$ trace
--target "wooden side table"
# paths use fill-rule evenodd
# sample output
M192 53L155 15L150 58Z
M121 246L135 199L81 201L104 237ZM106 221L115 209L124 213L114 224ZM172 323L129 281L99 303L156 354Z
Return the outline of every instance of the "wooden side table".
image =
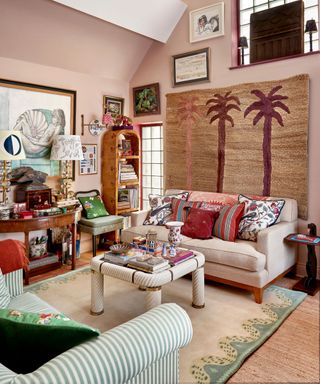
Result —
M298 281L291 289L304 292L310 295L314 296L319 289L320 291L320 280L317 279L317 261L315 249L316 246L320 246L320 237L316 234L317 232L316 225L312 223L308 224L309 234L307 235L297 234L290 234L286 236L284 240L298 244L307 245L308 253L308 257L306 265L307 276Z

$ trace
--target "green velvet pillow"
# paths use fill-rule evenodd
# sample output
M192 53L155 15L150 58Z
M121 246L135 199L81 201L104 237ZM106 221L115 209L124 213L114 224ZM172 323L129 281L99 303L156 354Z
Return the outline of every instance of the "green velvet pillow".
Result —
M87 219L92 219L98 217L106 216L110 214L106 211L106 210L103 202L100 196L95 196L93 197L78 197L78 198L82 205Z
M75 346L87 340L100 334L99 331L88 326L71 320L62 314L54 314L32 313L9 309L0 309L0 363L17 373L28 373L32 372L54 357Z

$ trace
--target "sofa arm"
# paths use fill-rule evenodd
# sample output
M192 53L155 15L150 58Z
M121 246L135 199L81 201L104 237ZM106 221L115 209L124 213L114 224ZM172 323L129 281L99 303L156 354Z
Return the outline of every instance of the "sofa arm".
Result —
M147 217L148 214L150 210L141 210L137 212L133 212L131 215L131 226L134 227L143 225L143 223Z
M0 363L0 383L3 384L8 384L12 383L17 374L6 367Z
M263 230L258 233L256 250L266 255L266 269L269 273L269 281L276 277L296 263L296 246L292 244L285 242L284 239L288 234L297 232L297 220L290 222L281 222Z
M24 291L23 286L23 271L24 270L20 269L13 272L8 273L4 275L5 283L9 291L11 297L14 297L23 294Z
M178 376L178 363L177 359L178 349L189 343L192 337L192 325L190 319L184 310L175 303L161 305L126 323L107 331L93 340L84 343L67 351L48 362L34 372L24 375L18 375L9 383L55 384L96 383L120 384L129 382L142 372L148 370L149 383L160 383L159 377L168 377L173 378ZM176 383L176 379L169 382Z

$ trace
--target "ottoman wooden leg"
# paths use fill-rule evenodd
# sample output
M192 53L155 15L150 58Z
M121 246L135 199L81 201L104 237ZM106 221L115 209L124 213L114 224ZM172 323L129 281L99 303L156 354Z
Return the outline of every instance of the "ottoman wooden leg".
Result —
M151 287L149 288L145 288L146 294L146 310L149 310L161 304L161 287Z
M104 296L104 277L102 274L92 270L91 271L91 314L95 315L99 315L103 313L104 311L104 302L103 304Z
M192 272L192 294L193 298L192 305L195 308L202 308L205 306L204 297L204 268L202 267Z

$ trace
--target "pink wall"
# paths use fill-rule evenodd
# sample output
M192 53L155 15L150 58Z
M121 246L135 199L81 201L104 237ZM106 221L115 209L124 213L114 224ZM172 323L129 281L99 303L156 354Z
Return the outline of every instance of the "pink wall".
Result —
M167 44L154 43L130 82L130 86L133 87L154 82L160 82L161 102L161 115L148 116L138 119L142 122L148 122L161 120L165 122L165 111L166 101L165 94L173 92L179 92L191 89L199 89L225 86L247 82L281 79L302 73L310 74L310 112L309 135L309 217L307 221L299 220L299 230L305 231L309 222L315 223L318 227L318 231L320 235L320 175L319 171L320 157L319 145L320 139L319 119L320 93L320 80L319 73L320 55L314 55L244 68L231 70L229 69L232 64L232 56L231 52L232 36L231 26L232 22L232 11L231 6L235 1L225 1L225 36L194 43L189 43L189 11L211 4L213 1L203 0L183 0L189 5L188 10L183 16ZM172 87L172 55L200 49L208 46L211 51L210 76L210 82L188 86ZM300 256L300 272L304 274L306 247L301 246L299 250Z

